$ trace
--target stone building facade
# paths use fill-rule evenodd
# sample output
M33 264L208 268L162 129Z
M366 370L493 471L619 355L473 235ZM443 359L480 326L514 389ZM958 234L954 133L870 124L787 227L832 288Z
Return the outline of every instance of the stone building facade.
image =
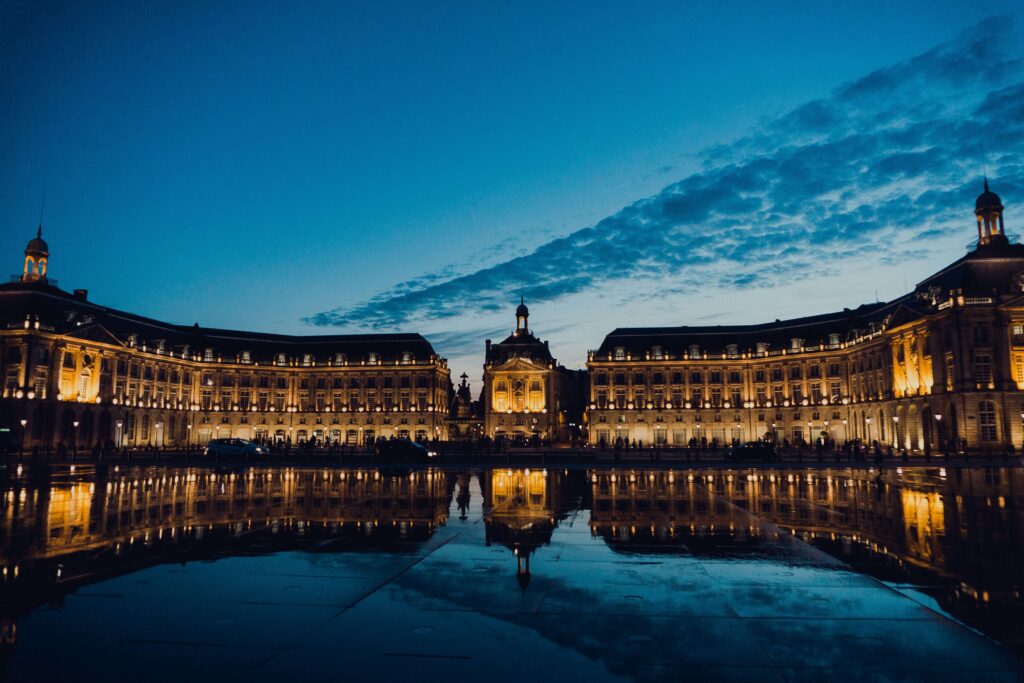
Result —
M891 302L864 305L836 313L763 324L707 327L619 328L607 336L599 349L589 352L588 441L593 445L623 442L677 446L767 439L793 444L829 439L841 443L855 438L917 453L950 448L954 441L973 450L1022 448L1024 436L1024 247L1004 234L1002 203L986 184L975 205L979 239L965 256L920 283L913 291Z
M451 388L447 364L419 334L296 336L245 332L169 324L93 304L84 290L62 291L45 272L50 252L40 233L27 246L23 275L0 288L0 377L3 381L0 420L5 446L9 449L91 449L98 444L128 447L178 447L203 444L212 438L238 437L296 444L311 440L363 445L374 438L446 439Z
M483 382L483 406L484 434L492 438L498 437L521 439L536 437L553 441L569 441L576 424L581 421L582 406L577 388L582 386L582 374L567 369L560 365L552 355L547 342L536 338L528 326L529 310L522 300L516 311L516 327L504 341L493 345L490 340L485 340L485 358Z

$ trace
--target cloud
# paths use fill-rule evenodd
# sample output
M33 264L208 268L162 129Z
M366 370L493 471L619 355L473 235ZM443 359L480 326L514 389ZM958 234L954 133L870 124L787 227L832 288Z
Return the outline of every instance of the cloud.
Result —
M799 276L825 275L836 261L876 253L881 264L928 256L929 241L969 225L973 197L979 192L981 149L986 148L989 172L1004 197L1024 197L1024 64L1015 50L1020 43L1014 22L1002 17L983 21L951 42L837 88L832 94L763 124L748 136L702 152L698 171L590 226L541 244L533 250L478 269L446 269L404 282L358 305L321 312L306 319L314 325L369 329L395 329L462 317L480 317L506 308L521 293L532 303L549 302L585 292L605 292L620 303L710 286L738 290L779 285ZM476 330L458 334L460 348Z

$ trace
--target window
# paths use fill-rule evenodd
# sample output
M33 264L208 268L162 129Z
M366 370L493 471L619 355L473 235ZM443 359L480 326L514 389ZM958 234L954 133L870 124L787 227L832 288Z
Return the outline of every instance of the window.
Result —
M401 353L401 364L406 365L413 363L413 353L406 351Z
M799 351L804 345L804 340L799 338L791 338L791 350L795 351Z
M657 346L652 347L651 354L652 359L659 360L664 359L663 347L655 345Z
M768 354L769 348L769 344L765 342L758 342L756 345L756 351L759 356L764 356Z
M991 354L987 353L976 352L974 368L975 374L975 381L983 388L991 384L992 380L992 375Z
M206 362L214 362L214 350L211 348L204 349L203 360Z
M828 335L828 344L830 348L838 348L840 344L840 335L837 333L832 333Z
M345 361L345 355L342 353L334 353L334 365L344 365Z
M251 352L247 350L243 350L240 355L240 362L243 364L250 364L252 361Z
M691 359L700 359L701 357L700 349L698 345L690 345L688 352L688 357Z
M997 432L995 406L994 401L981 401L979 404L979 436L982 441L995 441L997 438Z
M978 345L990 345L989 328L985 325L976 325L973 330L974 343Z
M615 347L613 354L615 360L625 360L626 356L624 347L618 346L620 347Z
M729 344L726 348L726 353L728 358L738 358L739 354L738 345L734 344Z
M283 366L287 365L287 358L286 354L282 353L278 353L275 357L275 364L279 366Z

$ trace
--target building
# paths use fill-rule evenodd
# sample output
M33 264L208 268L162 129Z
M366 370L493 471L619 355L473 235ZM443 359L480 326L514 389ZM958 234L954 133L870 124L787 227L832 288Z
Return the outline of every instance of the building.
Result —
M516 326L509 337L497 344L485 340L485 354L483 394L484 432L487 436L523 439L535 437L557 441L571 440L573 427L580 421L581 408L576 387L582 385L582 373L571 371L558 364L550 351L547 341L540 341L528 327L529 309L522 300L515 313Z
M588 440L593 445L630 441L645 445L727 444L762 438L795 444L827 438L839 443L854 439L920 452L943 450L956 441L972 449L1006 449L1024 444L1024 247L1005 235L1002 203L986 182L975 208L978 236L967 254L894 301L864 305L835 313L761 324L705 327L619 328L608 334L599 348L589 353Z
M0 422L7 449L94 448L97 444L130 447L180 447L223 436L295 443L311 440L361 445L377 437L446 438L451 383L446 362L420 334L297 336L236 331L170 324L90 303L86 290L63 291L48 274L49 250L39 231L26 248L22 275L0 287L0 375L3 381Z

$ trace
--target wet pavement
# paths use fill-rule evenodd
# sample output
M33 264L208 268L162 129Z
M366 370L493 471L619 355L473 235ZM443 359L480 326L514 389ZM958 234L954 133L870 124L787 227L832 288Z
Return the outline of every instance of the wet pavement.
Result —
M474 675L491 680L924 680L1021 681L1024 470L1014 468L863 470L584 469L359 470L151 467L25 468L7 470L0 481L3 639L0 657L8 681L151 679L155 680L453 680Z

